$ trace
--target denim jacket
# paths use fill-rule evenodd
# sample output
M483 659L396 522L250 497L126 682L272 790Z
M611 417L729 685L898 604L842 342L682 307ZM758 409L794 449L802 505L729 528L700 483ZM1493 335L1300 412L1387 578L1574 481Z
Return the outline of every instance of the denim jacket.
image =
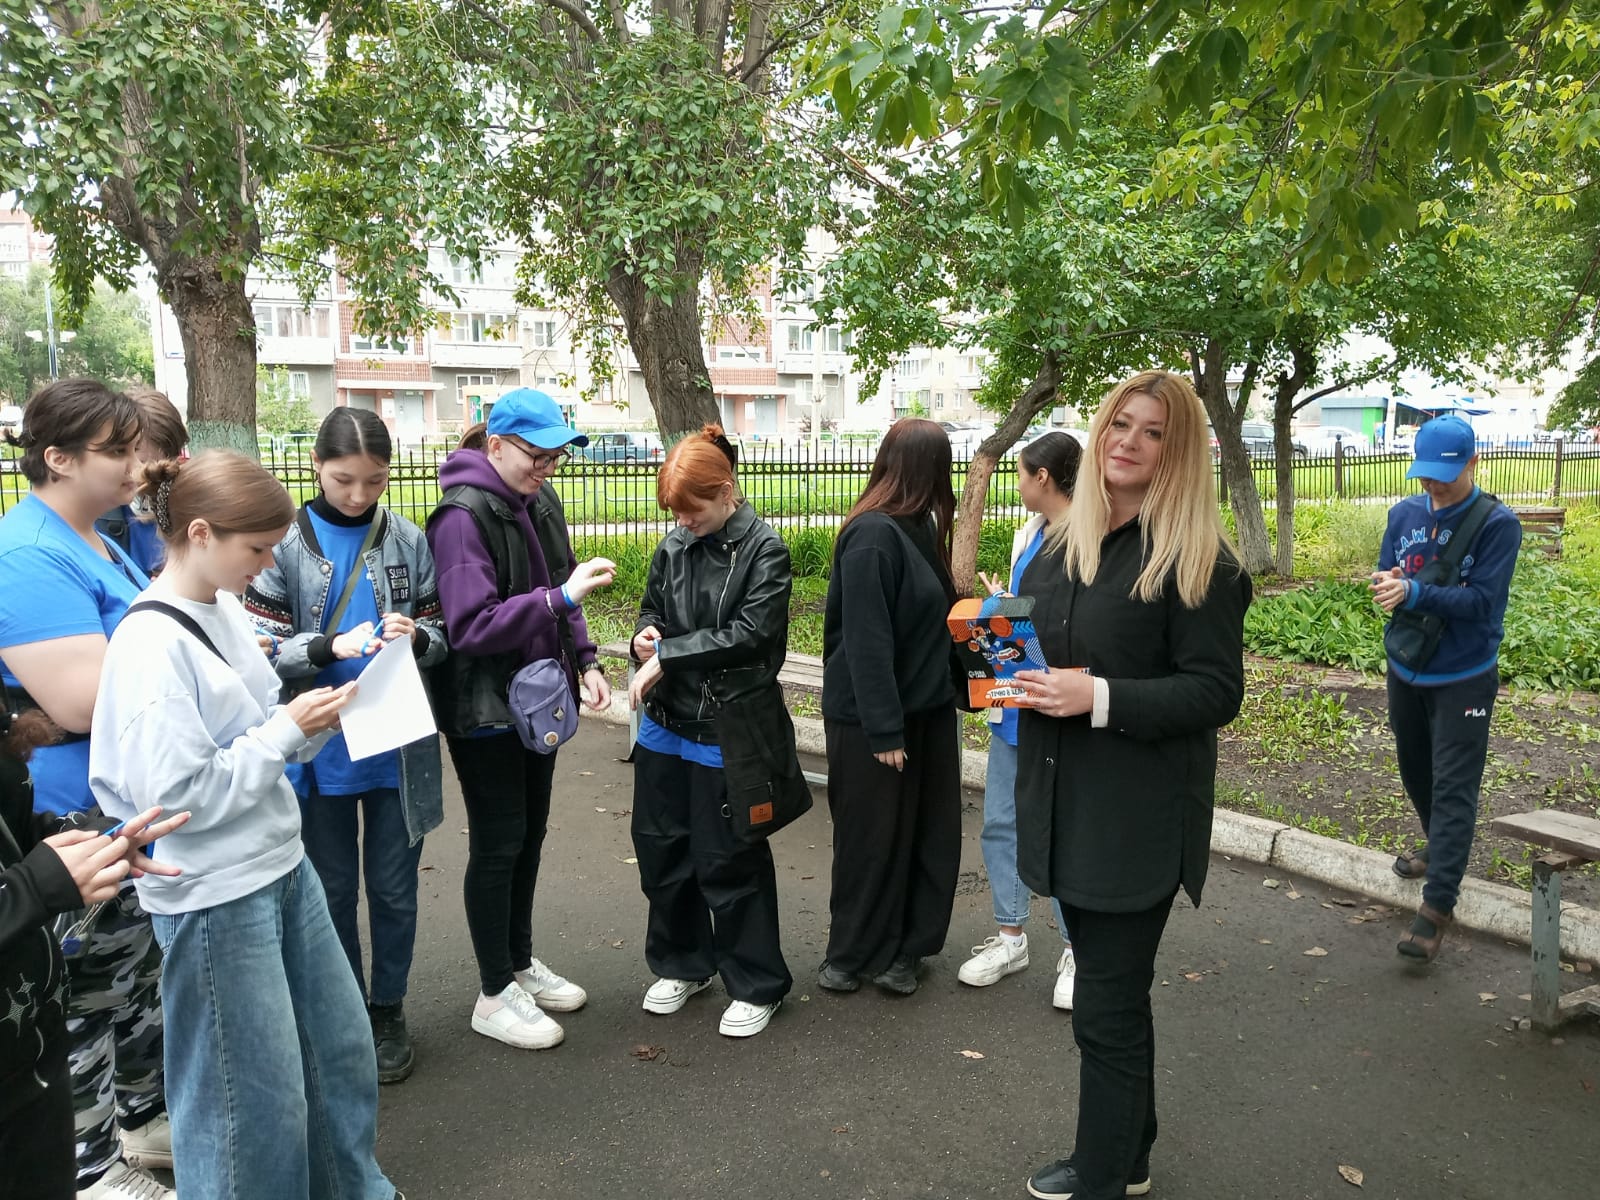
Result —
M332 563L323 556L307 512L303 508L274 552L275 565L257 576L246 592L245 607L260 628L280 640L275 669L292 692L310 689L321 668L313 659L313 646L326 636L318 631L334 590L345 581L333 579ZM379 613L395 612L412 617L428 642L417 662L426 683L428 671L446 658L447 646L431 552L421 530L403 517L380 506L374 519L382 523L377 540L365 558ZM407 830L412 846L442 821L442 764L438 738L429 737L402 748L399 757L400 792Z

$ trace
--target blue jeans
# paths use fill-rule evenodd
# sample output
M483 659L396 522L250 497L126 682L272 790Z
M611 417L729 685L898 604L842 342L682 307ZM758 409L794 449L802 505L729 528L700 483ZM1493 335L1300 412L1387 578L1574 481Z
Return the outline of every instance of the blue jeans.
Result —
M410 846L399 791L384 788L361 795L314 795L301 798L302 841L324 888L329 912L358 984L373 1005L397 1005L404 999L413 958L417 918L418 873L423 842ZM358 899L363 877L366 889L372 964L370 993L366 985L358 920Z
M151 916L164 955L162 997L169 1029L182 1032L166 1041L167 1101L173 1133L178 1194L209 1200L393 1200L397 1192L376 1164L377 1071L369 1021L329 917L320 882L306 861L253 894L214 907L176 915Z
M984 820L980 840L982 852L990 884L996 924L1023 926L1029 917L1032 893L1020 878L1018 871L1018 843L1015 794L1018 750L996 734L991 736L984 797ZM1065 943L1070 945L1068 929L1059 900L1053 900L1058 926Z

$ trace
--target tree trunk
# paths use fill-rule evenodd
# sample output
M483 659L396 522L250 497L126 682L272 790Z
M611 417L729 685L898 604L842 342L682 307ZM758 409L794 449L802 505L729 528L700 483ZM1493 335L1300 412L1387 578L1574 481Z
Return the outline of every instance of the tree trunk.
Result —
M708 423L722 422L705 359L697 285L683 289L670 303L662 301L632 277L616 272L606 288L621 314L631 348L638 359L663 441L668 445ZM698 267L693 273L698 284Z
M1294 526L1294 473L1295 461L1290 430L1292 415L1293 393L1280 386L1275 393L1274 410L1274 431L1276 490L1276 525L1277 539L1275 565L1277 575L1284 579L1293 578Z
M243 275L224 275L214 258L187 258L174 254L158 267L156 282L175 315L185 353L188 390L188 429L192 448L228 448L258 458L256 427L256 329Z
M1273 559L1260 496L1253 474L1250 456L1241 438L1242 413L1229 402L1226 389L1227 347L1214 338L1206 343L1203 361L1195 364L1197 389L1212 423L1218 442L1222 472L1235 522L1237 539L1244 566L1253 575L1272 570Z
M990 436L981 443L970 462L963 489L958 501L952 549L952 573L957 592L962 595L970 594L975 584L976 562L989 486L1000 455L1012 446L1036 416L1055 401L1060 379L1059 357L1048 351L1036 377Z

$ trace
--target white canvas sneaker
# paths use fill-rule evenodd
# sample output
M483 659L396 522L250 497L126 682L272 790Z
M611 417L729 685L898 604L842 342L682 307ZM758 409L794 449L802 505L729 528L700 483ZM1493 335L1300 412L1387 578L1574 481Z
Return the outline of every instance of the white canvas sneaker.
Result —
M123 1160L118 1160L101 1178L87 1188L77 1191L77 1200L175 1200L178 1194Z
M168 1115L163 1113L137 1129L119 1131L125 1159L134 1166L150 1170L171 1170L173 1165L171 1125Z
M581 1008L587 1003L587 994L584 989L552 971L535 957L526 971L513 973L515 980L538 1004L540 1008L548 1011L571 1012Z
M682 1009L688 998L710 986L710 980L692 981L658 978L646 992L642 1006L645 1011L660 1015L672 1014Z
M780 1006L781 1001L763 1005L735 1000L725 1010L718 1029L722 1035L739 1038L754 1036L766 1028L771 1018Z
M1074 955L1070 945L1064 948L1057 967L1057 978L1053 993L1053 1006L1057 1009L1070 1012L1073 1007L1076 967Z
M1029 964L1028 944L1025 932L1017 945L1009 944L1003 936L997 934L988 938L980 945L973 948L973 955L958 971L958 980L971 986L984 987L994 984L1006 976L1025 969Z
M532 997L514 981L495 997L480 994L474 1009L471 1024L474 1031L511 1046L524 1049L546 1049L557 1045L565 1038L562 1027L541 1010Z

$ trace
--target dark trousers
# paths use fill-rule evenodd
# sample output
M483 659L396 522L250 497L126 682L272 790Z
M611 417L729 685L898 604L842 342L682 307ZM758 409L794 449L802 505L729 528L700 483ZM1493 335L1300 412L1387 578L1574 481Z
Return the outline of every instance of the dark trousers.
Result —
M1424 903L1444 914L1453 912L1468 863L1476 826L1480 787L1485 764L1492 711L1499 684L1498 670L1491 670L1470 679L1438 687L1416 687L1388 674L1389 724L1394 734L1400 776L1428 840L1428 866L1422 894Z
M448 738L448 747L461 784L469 825L469 857L464 879L465 913L485 995L495 996L513 982L513 972L527 969L532 960L532 905L550 808L555 755L540 755L526 749L515 732L478 738Z
M905 723L906 762L902 773L875 760L861 726L827 720L825 730L829 778L829 805L834 825L831 918L827 958L837 969L852 975L873 975L886 969L897 959L926 957L941 952L948 931L959 873L961 833L958 728L954 711L949 707L907 716Z
M645 955L649 968L660 978L699 981L719 973L730 998L761 1005L776 1002L786 996L793 982L781 951L775 869L767 841L746 845L736 840L727 810L723 771L639 746L634 750L635 786L631 827L643 891L649 902Z
M1077 964L1073 1014L1073 1034L1080 1053L1079 1114L1072 1156L1083 1188L1074 1200L1117 1200L1147 1159L1157 1135L1154 1058L1155 1045L1150 997L1156 953L1173 904L1171 896L1153 908L1132 913L1104 913L1062 904Z
M77 1194L72 1082L64 1050L52 1060L39 1064L39 1075L45 1085L43 1092L0 1121L0 1200L72 1200Z
M414 951L418 904L418 874L423 841L410 845L400 793L394 789L378 789L364 795L313 795L301 798L302 841L326 893L329 912L362 994L375 1006L397 1005L405 998ZM364 973L357 905L364 876L367 899L372 965L370 993Z

